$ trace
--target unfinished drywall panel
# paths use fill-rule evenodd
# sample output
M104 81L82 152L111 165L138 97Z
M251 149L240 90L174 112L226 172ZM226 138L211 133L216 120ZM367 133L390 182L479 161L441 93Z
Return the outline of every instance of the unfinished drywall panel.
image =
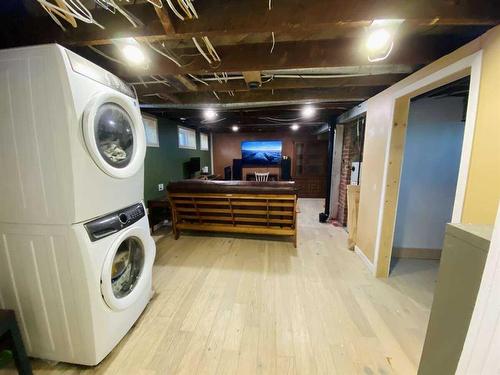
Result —
M426 98L411 102L407 128L406 140L404 148L403 163L399 190L396 223L394 236L393 247L403 249L441 249L444 237L446 223L451 221L458 175L464 128L464 122L462 117L464 105L464 97L447 97L445 98Z
M500 70L500 27L497 27L484 35L482 63L478 105L477 104L476 124L466 191L462 216L462 223L493 224L500 197L500 127L499 116L500 110L499 106Z
M381 185L385 182L388 163L387 159L390 136L390 130L392 126L394 105L398 92L465 58L474 54L482 49L486 51L493 48L495 53L488 54L487 65L493 70L500 64L498 48L500 43L500 27L497 26L475 40L436 61L387 89L365 102L367 110L366 133L364 148L364 154L363 179L361 183L360 203L358 225L358 249L371 261L376 264L379 256L376 252L381 236L376 235L382 231L383 207L386 203L383 195L386 187ZM479 141L487 131L482 131L497 125L497 120L488 122L492 115L492 107L498 102L494 89L484 90L482 83L479 93L480 106L483 112L477 120L473 154L470 171L468 176L469 180L478 175L482 175L481 169L486 165L494 168L487 168L492 174L496 173L496 177L490 177L489 181L494 182L490 187L484 187L481 181L477 181L467 192L464 204L465 209L462 222L467 222L480 214L479 210L475 208L483 195L485 200L482 206L490 204L494 206L500 194L500 176L497 156L489 163L482 162L489 155L483 154L477 155L477 144L484 143ZM488 140L494 145L498 141L498 128L491 134L497 138ZM494 216L486 210L484 217L492 221ZM487 76L493 76L495 72L491 71ZM485 106L483 100L492 103ZM498 153L498 145L494 151Z
M380 197L382 192L383 172L385 161L385 156L387 145L393 110L392 106L394 102L390 101L391 106L387 106L387 98L383 96L377 98L377 96L367 102L367 111L365 133L363 170L362 180L360 186L360 198L358 216L358 230L357 245L367 258L373 263L375 259L375 245L377 233L380 208Z

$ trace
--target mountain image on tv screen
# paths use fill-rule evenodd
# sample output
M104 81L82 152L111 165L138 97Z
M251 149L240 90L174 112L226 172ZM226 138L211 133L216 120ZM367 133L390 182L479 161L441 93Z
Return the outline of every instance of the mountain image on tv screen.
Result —
M241 143L242 163L248 165L274 165L279 164L281 160L282 148L282 141L244 141Z

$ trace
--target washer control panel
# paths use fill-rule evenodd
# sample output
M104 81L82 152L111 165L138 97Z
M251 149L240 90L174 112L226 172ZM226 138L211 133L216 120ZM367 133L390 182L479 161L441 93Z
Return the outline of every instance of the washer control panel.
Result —
M131 206L83 224L92 242L96 241L116 233L133 224L145 216L145 209L141 202Z

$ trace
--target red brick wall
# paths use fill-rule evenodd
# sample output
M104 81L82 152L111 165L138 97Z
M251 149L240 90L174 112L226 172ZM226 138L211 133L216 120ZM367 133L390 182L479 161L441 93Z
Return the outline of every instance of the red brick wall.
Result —
M354 146L355 130L355 126L345 125L344 128L343 139L342 162L341 164L339 192L339 204L338 208L337 221L345 227L347 224L347 187L350 183L351 173L351 163L357 152Z

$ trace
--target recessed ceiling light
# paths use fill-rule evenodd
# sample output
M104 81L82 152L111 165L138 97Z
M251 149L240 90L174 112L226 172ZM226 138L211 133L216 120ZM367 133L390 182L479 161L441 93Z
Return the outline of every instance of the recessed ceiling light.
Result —
M215 110L211 109L206 109L203 113L204 118L207 120L212 120L216 118L217 114Z
M235 125L233 125L231 129L232 129L233 132L237 132L239 129L239 127Z
M309 118L313 117L316 111L316 110L313 106L309 105L307 105L303 107L301 112L303 117L305 118Z
M180 118L181 121L185 121L187 119L184 117L180 117Z
M301 127L297 124L293 124L290 126L291 130L296 131Z

